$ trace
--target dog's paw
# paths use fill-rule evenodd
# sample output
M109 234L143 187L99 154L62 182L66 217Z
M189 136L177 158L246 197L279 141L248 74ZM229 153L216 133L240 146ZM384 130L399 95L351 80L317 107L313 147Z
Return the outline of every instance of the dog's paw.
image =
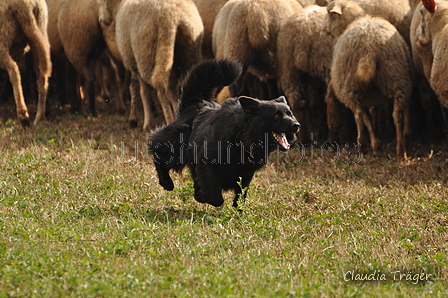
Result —
M172 191L174 189L174 185L173 181L169 178L170 179L159 179L159 183L164 189L168 191Z
M204 200L200 194L196 193L195 192L194 198L197 202L204 203L206 203L206 201Z
M222 197L217 198L212 200L210 200L206 203L208 203L215 207L219 207L223 205L224 201Z

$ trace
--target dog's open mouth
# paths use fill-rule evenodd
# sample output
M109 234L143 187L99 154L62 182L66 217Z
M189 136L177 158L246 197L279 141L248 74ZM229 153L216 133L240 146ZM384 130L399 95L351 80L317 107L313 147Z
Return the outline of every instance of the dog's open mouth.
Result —
M273 138L281 148L285 150L289 150L290 149L290 145L286 137L285 133L280 133L272 132L272 136Z

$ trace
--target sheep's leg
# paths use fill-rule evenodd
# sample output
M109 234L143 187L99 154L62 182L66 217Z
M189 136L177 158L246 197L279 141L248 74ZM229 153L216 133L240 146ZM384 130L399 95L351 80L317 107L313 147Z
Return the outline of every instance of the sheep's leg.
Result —
M116 112L119 114L124 114L126 110L126 106L125 105L124 100L126 96L126 90L129 86L130 81L129 76L128 76L126 71L121 63L116 61L111 57L111 65L114 70L115 74L115 79L117 83L118 87L119 91L118 89L119 94L116 107Z
M362 148L365 148L365 143L364 124L364 119L365 121L364 113L365 113L363 109L359 107L357 107L354 112L355 124L356 122L357 130L357 142L360 144L363 151L367 151L366 150Z
M151 122L153 113L152 110L150 102L151 98L152 91L152 87L148 84L139 76L138 75L140 87L140 93L143 105L144 115L143 131L144 130L148 130L151 126Z
M94 81L87 79L86 80L86 87L85 89L86 93L86 97L88 101L89 107L89 111L91 116L93 117L97 117L97 114L95 104L95 86Z
M39 76L37 83L38 91L38 102L36 115L34 121L34 125L35 125L41 121L45 116L46 108L46 99L48 91L48 81L49 77L47 75L40 73Z
M65 87L63 91L67 99L70 104L70 111L73 113L81 111L81 97L79 93L78 76L76 70L70 62L64 61L65 66L64 67L64 79L63 77Z
M328 84L327 91L325 96L326 108L327 119L328 131L328 142L338 141L339 132L341 107L341 103L337 99L333 89L330 84Z
M111 79L110 76L111 67L106 70L107 66L111 66L106 64L106 58L102 57L102 59L97 63L96 63L94 71L95 71L95 76L97 83L95 86L96 90L95 94L99 94L99 95L104 101L108 102L112 99L111 93L108 87L108 83L109 83Z
M309 132L308 128L310 127L310 123L308 122L307 111L307 101L303 100L305 92L304 92L302 84L297 84L296 88L285 91L290 106L294 114L298 121L298 122L302 124L301 128L297 134L298 140L303 142L309 140L310 138Z
M35 125L41 121L45 117L46 107L46 100L48 91L49 81L49 73L46 72L46 70L51 69L51 66L46 65L42 66L43 62L44 64L50 63L49 60L42 61L34 58L34 66L37 77L38 99L37 112L35 117L34 124ZM33 57L39 57L36 52L32 50Z
M11 83L13 87L13 91L15 100L17 115L20 122L23 127L27 127L30 126L30 122L29 115L24 98L21 82L21 78L19 68L16 62L12 58L9 53L9 49L2 49L0 52L0 67L6 69L8 73Z
M372 149L374 157L376 154L377 156L377 148L378 148L376 140L376 136L373 124L371 123L373 122L372 119L370 112L364 109L363 112L364 123L366 126L369 133L371 149Z
M380 121L377 120L384 114L380 112L378 112L378 107L373 106L368 109L368 114L370 115L370 119L372 119L372 126L378 130L379 124L380 126Z
M79 63L77 68L74 64L74 66L78 71L79 77L78 75L79 86L82 86L82 90L84 94L84 99L87 100L89 112L91 117L97 117L97 114L95 104L96 99L95 98L95 69L100 61L94 60L90 60L88 61L84 61L84 63ZM78 97L83 98L82 95Z
M48 15L36 7L32 10L24 11L15 15L16 18L19 23L22 30L26 37L30 47L34 62L34 66L36 71L38 94L38 101L37 112L34 123L37 124L45 115L45 103L48 90L48 82L52 69L52 65L50 59L50 46L48 42L48 38L46 32L46 25L39 27L38 21L42 17L44 18Z
M309 140L310 140L309 130L308 129L310 125L305 108L305 107L301 108L296 108L294 114L296 117L298 121L302 125L301 128L297 134L298 140L303 142Z
M404 149L403 156L406 160L407 159L406 148L408 148L410 141L412 133L412 128L410 116L410 111L408 106L405 106L403 113L403 119L404 123L403 132L403 145Z
M171 108L173 112L173 119L178 107L178 95L174 92L169 91L167 94L168 96L169 101L171 105ZM170 124L172 122L171 120ZM169 124L168 122L167 124ZM173 120L174 122L174 119Z
M405 148L403 140L403 110L400 105L396 102L394 104L393 113L393 117L396 130L396 150L397 158L400 158L404 156L405 152Z
M161 105L165 120L166 124L171 124L174 120L174 114L171 101L172 103L170 92L171 91L167 91L157 90L157 96Z
M133 128L137 127L138 120L137 117L136 103L140 100L141 100L140 93L140 86L139 81L136 74L135 73L131 73L131 77L129 87L131 99L130 106L130 112L129 116L128 121L130 127Z

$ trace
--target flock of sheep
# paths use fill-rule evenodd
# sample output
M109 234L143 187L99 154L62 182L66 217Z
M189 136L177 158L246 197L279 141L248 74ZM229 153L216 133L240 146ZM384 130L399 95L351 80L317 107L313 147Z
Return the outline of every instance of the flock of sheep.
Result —
M51 73L60 97L70 101L73 108L79 107L76 78L80 78L84 96L89 103L89 113L95 114L95 85L103 80L98 79L97 66L108 58L109 76L113 76L120 94L118 102L123 110L123 98L128 90L131 100L129 123L137 123L135 102L142 99L144 114L143 130L153 128L156 124L153 111L155 104L160 107L166 123L172 122L175 117L181 85L185 76L192 66L204 59L223 58L240 61L246 74L228 91L234 96L241 94L260 96L255 89L263 90L262 97L271 97L284 93L303 128L300 137L305 139L308 133L316 129L316 118L322 118L330 140L336 139L347 119L344 109L351 109L357 129L357 142L367 144L364 127L368 130L371 150L375 153L378 146L375 131L376 121L372 107L382 105L391 112L395 129L397 157L406 156L406 142L412 131L412 110L416 91L427 82L443 107L448 107L448 35L448 2L429 0L356 0L352 1L300 0L20 0L1 0L0 5L0 67L6 70L12 83L18 118L23 126L30 126L30 117L25 103L17 59L29 49L32 54L37 81L38 103L34 124L38 123L45 116L45 105ZM313 107L325 107L318 111Z

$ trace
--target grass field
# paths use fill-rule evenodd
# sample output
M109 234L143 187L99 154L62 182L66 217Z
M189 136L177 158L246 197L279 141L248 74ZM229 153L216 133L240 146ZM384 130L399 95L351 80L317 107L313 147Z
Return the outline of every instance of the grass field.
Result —
M287 155L274 153L269 164L256 174L241 213L231 207L232 195L227 193L224 207L216 208L198 203L192 198L193 188L187 171L181 176L174 174L175 188L173 192L164 191L158 184L156 174L145 147L147 135L138 129L127 130L124 117L104 116L96 120L87 120L84 116L64 115L42 123L37 128L24 131L12 119L0 123L0 297L448 297L448 191L447 187L448 153L444 146L424 147L411 152L411 161L396 162L392 151L386 148L380 157L362 156L361 161L343 157L332 163L323 163L316 151L313 157L308 147L302 160L300 150L294 149ZM336 153L326 150L326 156Z

